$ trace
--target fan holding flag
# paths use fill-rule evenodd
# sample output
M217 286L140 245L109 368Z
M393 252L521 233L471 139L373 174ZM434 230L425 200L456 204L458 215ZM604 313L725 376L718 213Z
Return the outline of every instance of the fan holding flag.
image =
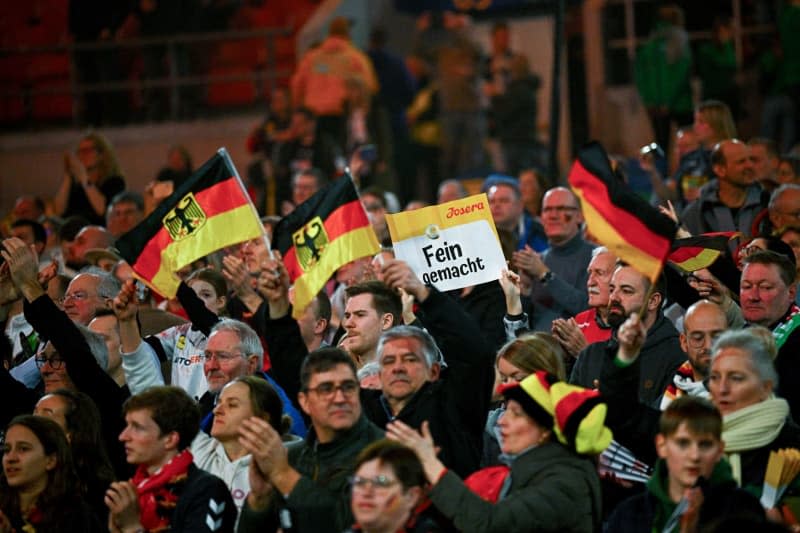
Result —
M660 275L676 231L676 224L632 192L625 183L614 174L605 151L598 143L591 143L582 149L569 174L569 182L575 193L581 200L581 207L588 229L599 242L620 258L610 283L608 322L616 329L634 313L639 315L647 336L641 351L641 365L638 390L641 403L657 407L659 398L677 369L686 359L680 346L678 332L661 311L665 291ZM591 344L579 355L569 382L586 387L594 387L599 380L602 388L601 374L606 360L613 359L617 349L616 334L609 342Z

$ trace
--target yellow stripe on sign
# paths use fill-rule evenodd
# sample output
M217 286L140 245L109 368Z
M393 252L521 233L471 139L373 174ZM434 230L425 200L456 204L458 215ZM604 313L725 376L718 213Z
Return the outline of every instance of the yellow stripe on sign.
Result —
M370 226L364 226L343 234L327 245L320 257L320 261L310 270L295 280L294 288L293 318L300 318L305 308L313 299L336 270L345 264L359 258L376 254L381 250L374 232Z
M425 234L427 229L433 224L441 230L485 219L498 239L486 193L482 193L465 198L408 212L403 212L395 214L387 214L386 219L393 242L398 242Z
M261 222L255 217L249 203L231 210L224 212L209 218L196 234L176 242L171 242L166 248L161 251L161 263L158 271L151 281L143 280L150 286L166 297L174 297L180 281L174 276L174 272L196 260L222 248L262 236Z
M583 197L579 188L573 191L580 197L582 210L588 229L595 238L612 253L627 263L643 275L649 278L654 284L661 272L662 264L659 258L654 257L639 249L634 247L587 201Z

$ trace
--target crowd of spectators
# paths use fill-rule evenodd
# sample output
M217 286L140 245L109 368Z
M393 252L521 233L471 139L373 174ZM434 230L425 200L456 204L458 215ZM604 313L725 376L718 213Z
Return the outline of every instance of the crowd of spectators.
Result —
M738 139L731 107L710 98L655 119L693 120L668 135L681 154L672 168L658 166L656 150L641 155L653 185L653 201L679 225L677 237L729 231L729 245L709 267L686 273L668 262L656 283L620 259L587 231L579 198L566 186L553 186L536 170L535 81L523 59L511 51L507 25L495 25L490 59L471 42L465 17L443 14L422 16L413 64L428 78L417 92L404 62L384 49L383 35L376 31L366 54L350 43L348 20L335 18L328 37L301 60L289 89L275 91L269 116L246 141L262 158L249 169L249 193L267 207L265 230L349 169L383 251L342 266L301 314L294 313L289 278L279 254L261 237L218 252L174 272L182 280L175 299L164 299L137 280L114 246L192 174L192 157L182 146L171 148L168 165L141 193L129 190L112 146L101 133L87 133L64 159L62 180L50 199L22 195L4 221L0 271L0 306L5 334L0 337L0 421L4 439L0 486L0 531L370 531L718 531L744 522L758 532L800 528L800 478L791 478L782 492L766 486L772 451L800 448L800 306L800 183L796 156L779 156L774 138ZM423 282L407 263L393 256L386 213L467 197L462 178L480 170L485 132L498 141L496 172L480 178L508 265L496 281L445 292ZM658 37L680 40L669 30Z

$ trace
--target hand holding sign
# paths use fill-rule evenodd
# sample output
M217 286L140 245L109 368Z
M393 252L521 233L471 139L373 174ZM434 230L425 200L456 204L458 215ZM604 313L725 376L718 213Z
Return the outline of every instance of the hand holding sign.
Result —
M406 292L414 297L420 303L426 300L430 292L428 288L419 279L406 262L400 260L394 259L385 262L382 271L383 280L386 285L395 290L402 289Z

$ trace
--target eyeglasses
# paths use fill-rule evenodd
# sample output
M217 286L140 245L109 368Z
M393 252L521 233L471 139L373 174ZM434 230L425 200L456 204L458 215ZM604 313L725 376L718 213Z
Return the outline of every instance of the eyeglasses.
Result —
M312 392L324 400L332 398L336 393L337 391L341 391L344 396L350 398L354 396L359 389L359 383L353 380L348 380L336 385L331 382L324 382L316 387L307 389L308 392Z
M211 361L212 359L216 359L218 363L223 364L228 363L240 357L244 357L242 353L237 354L224 352L207 352L202 355L203 361Z
M44 355L37 355L35 358L35 362L38 368L42 368L47 363L55 370L59 369L62 365L64 361L61 357L53 356L48 357Z
M63 298L63 302L66 302L69 298L77 301L81 301L86 300L89 296L88 292L82 291L77 291L73 293L66 293Z
M704 345L706 337L710 338L712 343L721 335L722 331L706 332L696 331L688 334L687 337L688 343L691 347L696 348L702 347Z
M365 203L364 206L365 210L369 212L374 212L383 209L383 205L382 205L378 203Z
M578 208L573 206L550 206L542 208L542 213L552 213L554 212L558 214L563 214L571 212L578 210Z
M353 476L349 478L349 483L353 489L367 490L369 488L377 490L385 490L400 482L385 475L379 475L373 478L369 478L358 476Z

